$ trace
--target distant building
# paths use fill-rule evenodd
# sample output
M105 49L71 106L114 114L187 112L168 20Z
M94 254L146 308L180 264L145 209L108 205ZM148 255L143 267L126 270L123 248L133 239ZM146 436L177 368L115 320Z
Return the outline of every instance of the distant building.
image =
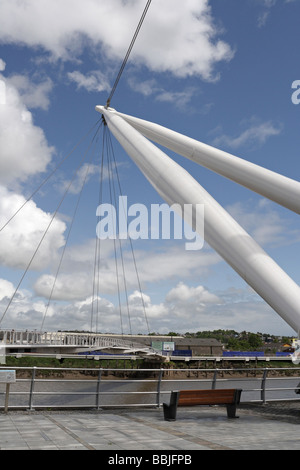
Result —
M179 351L182 350L189 350L192 352L192 356L222 356L223 348L221 343L217 339L211 338L178 338L174 337L175 345L175 350Z
M171 355L180 355L180 351L182 351L182 355L197 356L222 356L223 348L222 344L217 339L211 338L191 338L182 336L144 335L139 335L135 336L130 336L132 340L143 344L154 349L167 352Z

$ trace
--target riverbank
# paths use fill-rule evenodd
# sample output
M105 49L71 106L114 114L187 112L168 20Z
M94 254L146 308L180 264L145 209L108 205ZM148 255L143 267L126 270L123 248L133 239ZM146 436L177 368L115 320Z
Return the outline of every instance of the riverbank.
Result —
M116 379L121 378L133 378L150 379L157 378L161 373L164 380L183 379L211 379L217 372L218 378L242 378L249 377L262 378L266 370L268 377L296 377L300 375L300 367L292 363L274 361L266 362L262 361L250 362L225 361L220 363L215 364L205 360L201 361L188 361L164 362L160 363L156 362L150 362L141 358L135 360L125 359L104 359L96 360L84 358L72 359L74 358L58 359L54 357L47 358L35 357L23 357L19 358L7 356L5 365L6 367L17 368L17 378L27 378L31 376L33 367L37 368L36 373L37 377L41 377L73 379L96 379L101 374L102 378Z

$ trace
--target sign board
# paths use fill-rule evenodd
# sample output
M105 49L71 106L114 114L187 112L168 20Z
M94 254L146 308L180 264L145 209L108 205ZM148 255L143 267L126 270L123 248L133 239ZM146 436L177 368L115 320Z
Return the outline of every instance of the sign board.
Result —
M160 351L162 351L163 347L163 343L158 341L152 341L151 346L154 349Z
M16 382L16 371L14 370L0 370L0 383L12 383Z
M163 350L166 351L174 351L175 349L175 343L173 342L163 342Z

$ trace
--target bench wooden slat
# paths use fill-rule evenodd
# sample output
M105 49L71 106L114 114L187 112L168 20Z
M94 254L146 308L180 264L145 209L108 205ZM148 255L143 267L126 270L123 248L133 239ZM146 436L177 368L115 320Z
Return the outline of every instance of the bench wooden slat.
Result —
M223 404L229 404L235 402L235 389L223 389L221 390L181 390L179 394L178 406L197 405L206 404L210 405Z
M192 390L172 391L169 405L165 403L163 404L165 420L176 420L177 406L187 406L210 405L226 405L228 418L236 418L236 408L240 401L240 397L242 390L238 389L209 389L207 390Z

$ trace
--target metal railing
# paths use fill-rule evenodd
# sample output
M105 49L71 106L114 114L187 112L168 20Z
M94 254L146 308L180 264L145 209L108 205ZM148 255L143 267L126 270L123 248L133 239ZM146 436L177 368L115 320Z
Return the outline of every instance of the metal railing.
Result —
M64 408L91 408L95 409L123 407L160 407L163 401L167 401L172 390L188 389L242 388L243 392L241 402L247 403L251 402L264 403L275 401L287 401L300 399L296 391L300 390L300 368L295 367L277 368L209 369L136 369L78 368L20 367L15 367L17 379L15 384L11 384L9 399L9 409L25 409L30 410L46 408ZM0 409L4 407L5 395L5 385L0 383ZM6 370L12 368L2 366L0 370Z
M44 332L35 330L31 331L15 330L10 330L0 329L0 341L5 347L20 346L58 346L69 346L89 348L110 347L118 346L126 349L129 348L143 348L151 350L155 351L146 344L141 343L135 338L122 336L114 335L109 336L107 335L96 333L81 333L57 331L53 332Z

